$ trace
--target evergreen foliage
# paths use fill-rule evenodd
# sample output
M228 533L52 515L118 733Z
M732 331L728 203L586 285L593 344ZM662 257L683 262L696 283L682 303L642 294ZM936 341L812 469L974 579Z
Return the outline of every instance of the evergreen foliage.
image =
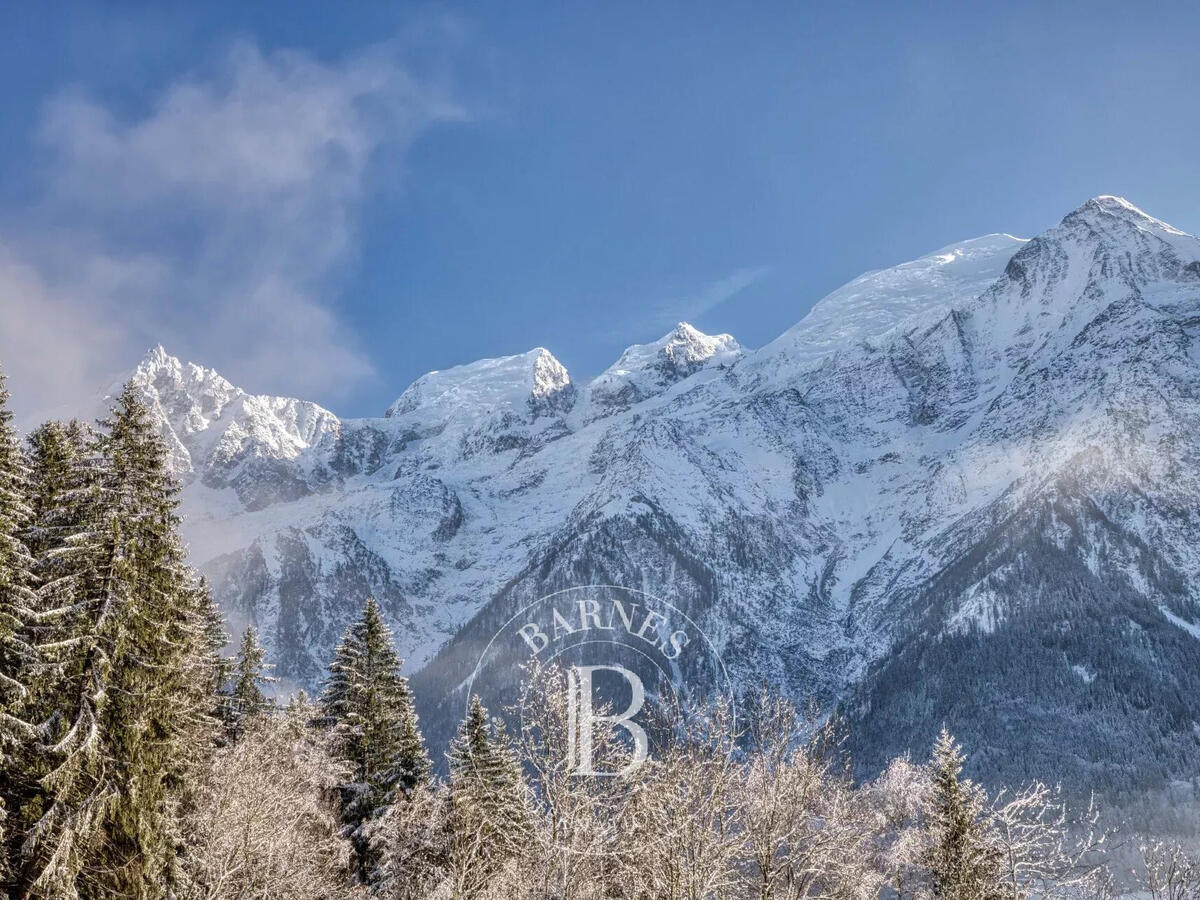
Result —
M84 443L78 426L46 426L34 435L37 519L29 542L38 549L40 626L37 642L47 680L38 698L43 718L39 747L45 759L38 820L30 825L23 849L21 882L35 895L161 897L177 882L176 860L181 841L175 825L177 809L194 782L205 747L211 746L212 623L217 619L210 596L186 565L177 530L177 485L167 468L165 449L135 388L126 385L99 431Z
M360 880L370 881L373 862L369 837L363 826L430 777L432 768L423 744L414 703L388 628L374 598L368 598L361 618L348 628L335 654L322 704L323 721L332 728L335 750L351 769L351 778L340 787L343 823L355 847L355 865Z
M9 821L21 808L28 764L26 749L35 733L28 720L32 708L35 653L30 643L30 631L35 615L36 598L33 588L33 560L23 539L23 532L33 516L29 501L29 468L12 422L4 376L0 373L0 846L7 844L8 831L20 834ZM0 859L0 879L9 877L7 852Z
M456 832L472 835L470 851L480 868L486 868L518 852L528 838L529 824L526 789L519 761L508 739L502 719L491 720L477 695L472 697L468 712L450 746L447 756L450 767L450 797Z
M263 686L274 681L268 674L271 667L266 664L266 654L258 639L257 629L250 625L244 632L238 654L231 669L233 680L222 708L222 715L228 736L234 741L242 735L250 723L275 705L263 692Z
M999 879L999 860L994 846L989 838L984 817L984 795L977 786L961 777L965 756L953 738L944 727L935 742L931 764L931 799L927 825L931 839L927 855L927 864L932 878L935 895L950 900L988 900L1000 897L995 887Z

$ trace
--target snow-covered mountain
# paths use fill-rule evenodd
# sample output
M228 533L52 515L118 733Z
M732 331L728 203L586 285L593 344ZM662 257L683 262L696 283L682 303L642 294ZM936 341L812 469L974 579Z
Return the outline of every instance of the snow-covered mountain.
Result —
M314 686L347 622L373 592L390 616L434 729L451 714L445 697L471 670L479 643L518 606L552 590L582 583L620 584L649 591L684 609L715 640L742 685L764 679L796 696L845 704L863 765L910 746L921 750L945 720L1001 775L1034 771L1118 788L1195 773L1200 751L1200 242L1115 197L1098 197L1031 241L991 234L861 277L820 301L800 323L759 351L745 351L730 335L706 336L685 323L657 342L631 347L603 374L579 386L545 349L426 374L405 390L382 418L343 420L310 402L248 395L213 372L153 350L133 375L157 413L184 481L187 538L234 625L256 621L283 677Z

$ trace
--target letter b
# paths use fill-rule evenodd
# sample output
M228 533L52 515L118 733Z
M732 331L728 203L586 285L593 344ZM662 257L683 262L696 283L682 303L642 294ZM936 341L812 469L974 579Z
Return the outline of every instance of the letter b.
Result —
M645 701L644 686L639 676L620 665L595 665L591 666L572 666L568 671L568 764L571 775L609 777L617 777L630 774L647 760L649 753L648 738L644 729L632 719L641 709ZM594 768L594 735L596 722L609 722L624 729L632 738L634 746L631 761L617 772L597 772ZM633 698L624 712L616 715L596 715L592 701L593 687L593 673L600 670L619 673L630 683Z

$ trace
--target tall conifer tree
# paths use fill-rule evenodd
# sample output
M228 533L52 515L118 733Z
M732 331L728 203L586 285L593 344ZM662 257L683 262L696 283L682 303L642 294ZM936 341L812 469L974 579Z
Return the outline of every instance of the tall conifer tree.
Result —
M348 628L330 667L330 674L322 702L323 719L332 727L335 747L352 771L351 779L341 786L343 820L354 847L356 869L360 880L369 881L372 864L369 838L362 826L431 775L431 765L419 730L414 701L406 679L400 674L401 662L395 650L390 631L374 598L368 598L361 618Z
M451 744L447 754L450 767L450 796L456 847L469 848L470 859L462 862L475 867L489 869L522 849L529 832L530 823L525 786L518 759L508 739L502 720L491 720L478 695L472 697L468 712Z
M30 630L35 614L36 597L33 588L33 561L23 540L23 534L32 517L29 501L29 469L7 406L8 398L4 376L0 373L0 849L0 879L7 880L10 875L9 831L16 832L10 819L19 810L29 750L38 735L29 721L33 694L32 680L36 657L30 642Z
M174 826L175 809L197 771L196 756L207 746L211 717L211 601L187 567L177 532L177 486L167 467L165 449L135 388L128 384L75 468L74 478L60 498L69 533L47 552L43 594L62 611L46 613L57 626L41 647L63 675L56 697L59 725L47 747L56 762L42 782L49 795L46 811L31 831L28 879L39 892L68 896L158 898L173 884L179 837Z
M223 706L223 717L228 735L235 740L244 732L249 721L258 716L273 705L264 692L263 686L274 681L268 674L271 667L265 662L266 654L258 639L257 629L250 625L244 632L238 654L232 668L233 680Z
M944 727L935 743L930 765L933 784L932 799L928 819L931 842L926 861L932 877L935 895L950 900L998 900L998 857L988 837L987 826L983 820L984 798L981 789L960 777L966 755Z

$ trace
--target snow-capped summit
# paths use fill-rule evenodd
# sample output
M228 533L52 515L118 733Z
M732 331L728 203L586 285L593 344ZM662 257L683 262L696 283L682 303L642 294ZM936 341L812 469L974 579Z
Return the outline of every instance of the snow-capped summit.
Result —
M981 358L987 357L989 364L1012 368L1027 364L1029 359L1062 349L1110 305L1132 300L1153 304L1178 302L1177 283L1194 281L1193 272L1200 275L1200 240L1147 214L1122 198L1102 196L1091 199L1066 216L1061 222L1027 242L1006 264L1004 279L999 279L973 303L963 306L972 316Z
M294 499L307 492L314 475L308 451L334 442L341 428L337 416L312 402L265 395L249 395L212 369L178 360L160 345L150 350L132 374L132 381L140 387L169 447L174 471L184 478L201 477L210 487L225 486L236 488L245 503L259 507L280 498Z
M456 420L475 419L502 414L535 417L569 405L572 391L570 377L565 367L548 350L539 347L522 354L477 361L443 370L436 370L423 375L404 391L385 413L386 418L419 417L441 422L453 416Z
M671 385L688 377L704 367L732 364L742 357L744 352L736 340L729 334L706 335L684 321L670 332L654 342L629 346L617 361L588 384L588 396L597 408L595 414L603 415L615 408L623 408L660 393Z
M732 363L741 355L742 351L737 341L729 334L707 335L685 322L680 322L672 331L650 344L633 345L626 349L616 364L604 374L618 374L653 368L667 375L679 378L687 377L703 365Z
M1132 224L1136 227L1162 234L1186 237L1186 233L1148 214L1124 198L1111 195L1100 195L1089 200L1066 218L1077 217L1097 221L1098 217L1111 216L1120 218Z
M214 370L190 363L183 363L180 359L169 354L161 344L149 350L135 370L132 379L147 390L147 398L154 402L175 431L184 436L205 431L218 419L229 403L242 396L243 392Z
M1145 247L1147 241L1156 241L1174 250L1182 250L1186 255L1192 252L1196 242L1194 237L1157 218L1150 215L1123 198L1103 195L1089 200L1064 218L1060 225L1049 230L1039 237L1048 240L1070 235L1077 240L1088 240L1104 244L1109 250L1130 251Z

